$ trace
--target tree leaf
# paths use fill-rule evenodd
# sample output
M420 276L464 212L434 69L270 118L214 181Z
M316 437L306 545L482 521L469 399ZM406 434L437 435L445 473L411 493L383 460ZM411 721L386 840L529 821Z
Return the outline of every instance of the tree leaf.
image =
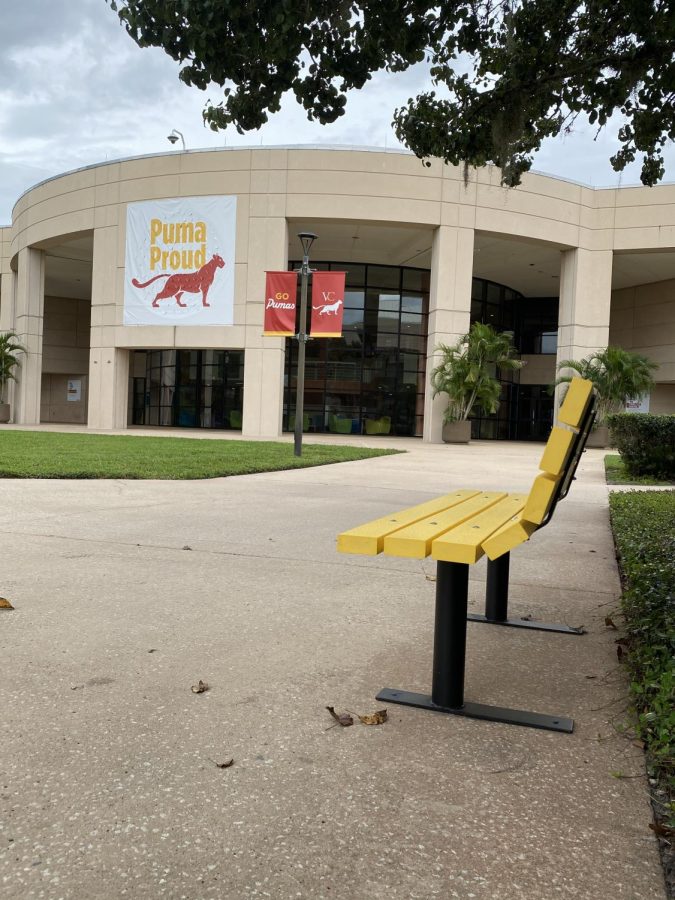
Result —
M10 610L14 609L13 605L10 602L10 601L4 598L0 597L0 609L6 609Z
M209 690L209 684L203 681L204 680L199 680L198 684L191 686L191 691L196 694L204 693Z
M330 714L336 721L339 724L343 727L347 727L353 725L354 723L353 717L347 713L342 713L340 714L336 713L334 707L330 706L326 706L326 708Z
M361 723L365 725L376 725L385 723L388 719L388 713L387 709L381 709L372 714L363 716L357 714Z

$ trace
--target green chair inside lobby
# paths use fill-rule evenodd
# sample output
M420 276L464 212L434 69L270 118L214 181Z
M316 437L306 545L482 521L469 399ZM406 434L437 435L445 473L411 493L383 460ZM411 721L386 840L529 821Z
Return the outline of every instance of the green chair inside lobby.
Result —
M303 415L303 432L309 431L310 425L310 419L309 414L305 413ZM294 432L295 430L295 414L289 414L289 421L288 430Z
M339 416L331 413L328 418L328 428L330 432L341 434L351 434L353 422L351 417L348 418Z
M391 426L391 417L387 416L381 416L380 418L376 419L365 418L365 433L368 435L383 434L389 434Z

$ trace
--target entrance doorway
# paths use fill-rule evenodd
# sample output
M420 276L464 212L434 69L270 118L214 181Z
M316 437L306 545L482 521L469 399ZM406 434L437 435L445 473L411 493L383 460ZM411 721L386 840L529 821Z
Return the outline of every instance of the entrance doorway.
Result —
M135 376L132 383L133 401L132 424L139 425L227 429L240 429L243 405L243 380L244 354L242 350L185 350L136 351L145 355L145 376ZM133 368L138 373L138 358Z

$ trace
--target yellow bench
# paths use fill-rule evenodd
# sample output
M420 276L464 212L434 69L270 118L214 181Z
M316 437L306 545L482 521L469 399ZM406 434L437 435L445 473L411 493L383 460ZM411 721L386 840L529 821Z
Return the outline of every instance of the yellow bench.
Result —
M566 497L595 417L593 389L590 381L577 378L572 380L557 419L570 429L554 426L545 448L536 477L529 494L471 490L458 490L341 533L338 537L338 551L345 553L375 555L381 553L392 556L422 559L430 555L437 560L436 607L432 685L431 695L388 689L381 690L376 699L471 717L566 732L573 731L573 721L567 718L464 702L464 677L467 619L580 634L582 629L507 619L509 553L550 521L558 501ZM468 616L468 585L469 567L484 555L489 558L486 616Z

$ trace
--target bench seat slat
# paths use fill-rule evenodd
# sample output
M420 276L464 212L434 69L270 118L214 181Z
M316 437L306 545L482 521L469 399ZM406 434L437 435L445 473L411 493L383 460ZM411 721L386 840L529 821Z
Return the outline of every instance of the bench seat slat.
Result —
M429 555L434 539L488 509L508 495L504 492L481 492L450 508L425 518L386 537L384 541L384 553L393 556L422 559Z
M339 534L337 548L339 552L366 555L376 555L382 552L386 536L426 517L432 516L467 500L480 492L476 490L459 490L367 523Z
M535 523L524 520L523 514L519 513L487 539L483 544L483 550L490 560L494 560L528 540L538 527Z
M527 494L509 494L487 510L433 541L432 548L432 555L436 560L472 564L482 557L484 551L481 544L523 509L527 500Z

